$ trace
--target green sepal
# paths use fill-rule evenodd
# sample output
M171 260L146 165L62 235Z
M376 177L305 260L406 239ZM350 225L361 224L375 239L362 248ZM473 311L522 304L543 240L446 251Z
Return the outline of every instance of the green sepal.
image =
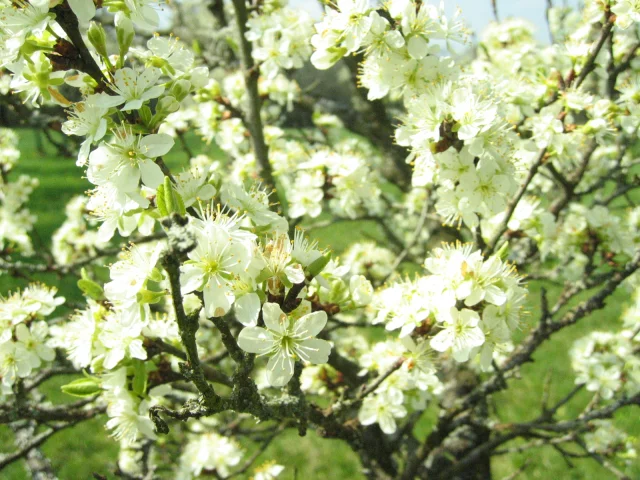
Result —
M162 300L165 296L165 292L157 292L145 289L141 289L136 296L137 301L141 304L153 304L157 303Z
M150 125L152 120L152 113L150 109L147 105L143 105L138 111L141 118L145 125Z
M307 271L312 278L320 274L329 262L331 259L331 253L329 252L318 258L314 261L307 267Z
M261 283L267 280L273 276L273 273L268 269L263 269L257 277L256 280L257 283Z
M162 281L164 277L160 270L156 267L154 268L153 268L149 276L149 279L155 282L160 282Z
M286 275L281 275L283 276L279 277L280 281L283 283L286 288L290 288L294 285L293 284L288 278Z
M507 241L502 244L502 245L495 254L497 256L503 261L507 259L508 255L509 242Z
M329 294L329 298L331 303L339 304L339 305L347 301L349 297L349 289L345 282L341 279L337 279L332 282Z
M255 293L257 294L260 300L261 305L265 303L267 300L267 296L265 292L261 289L258 289Z

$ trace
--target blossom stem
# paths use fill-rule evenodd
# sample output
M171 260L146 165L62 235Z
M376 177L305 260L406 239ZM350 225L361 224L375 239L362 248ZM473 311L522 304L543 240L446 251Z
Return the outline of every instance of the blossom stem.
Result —
M252 46L246 38L248 15L245 0L233 0L240 51L240 58L244 75L247 97L245 123L250 133L258 170L258 174L262 177L264 183L268 186L268 190L275 192L275 183L268 155L268 147L265 141L262 120L260 115L262 103L258 90L259 67L255 63L252 56Z
M79 29L78 19L66 3L57 6L51 10L56 14L56 20L65 33L76 48L82 61L82 69L94 79L102 89L109 90L107 84L100 68L89 51L83 39Z
M200 361L196 343L195 336L199 326L198 321L199 312L193 315L187 315L184 309L182 297L180 290L180 262L178 258L178 252L172 249L164 256L163 263L164 267L168 274L172 299L181 339L186 351L190 372L190 379L202 394L204 398L205 403L208 408L214 408L218 406L222 399L215 392L213 388L206 379Z
M486 257L491 255L496 248L499 241L502 236L507 230L509 222L518 204L524 195L529 185L535 176L545 157L547 149L543 147L540 151L534 162L530 168L527 176L524 182L520 187L516 194L509 203L504 217L502 221L492 237L487 243L483 255Z

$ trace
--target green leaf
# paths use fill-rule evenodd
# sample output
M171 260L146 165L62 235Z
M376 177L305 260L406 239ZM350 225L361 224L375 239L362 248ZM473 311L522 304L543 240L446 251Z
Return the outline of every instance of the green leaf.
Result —
M165 176L163 184L158 187L156 197L156 202L158 209L163 216L169 216L175 213L181 216L186 215L186 211L182 197L175 189L169 177Z
M181 196L177 191L173 190L172 191L175 196L175 203L177 207L177 209L176 213L177 213L181 216L185 216L186 214L186 209L184 203L184 202Z
M192 42L192 49L196 55L196 56L200 56L202 52L199 42L195 39Z
M168 214L165 202L165 194L164 185L160 184L158 187L156 193L156 205L159 212L162 217L168 216Z
M62 392L75 397L89 397L97 394L103 389L101 389L99 380L92 378L88 378L84 377L73 381L72 382L61 387Z
M100 285L93 281L87 278L83 278L77 281L78 288L82 291L84 295L89 297L95 300L100 300L104 299L104 293L103 289Z
M170 178L167 176L165 176L163 185L165 206L168 215L174 212L174 198L172 192L173 188L172 187Z
M145 396L147 385L147 373L146 369L145 362L137 359L133 359L134 374L132 384L132 388L135 393L140 396Z

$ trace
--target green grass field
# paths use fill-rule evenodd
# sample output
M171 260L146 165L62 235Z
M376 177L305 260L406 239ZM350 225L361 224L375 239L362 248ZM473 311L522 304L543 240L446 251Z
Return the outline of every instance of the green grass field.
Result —
M544 344L535 355L535 361L522 369L522 380L511 381L511 389L492 398L490 406L502 422L523 421L535 418L540 411L542 387L547 376L551 375L551 401L560 398L574 387L574 378L570 370L568 352L574 340L594 329L614 329L627 296L620 291L608 301L607 307L560 334L551 342ZM21 145L22 157L12 175L26 174L39 178L40 184L31 197L30 208L38 217L36 228L36 248L45 244L64 219L64 205L73 196L91 187L73 160L56 156L49 147L44 155L36 149L36 133L31 131L21 131ZM324 441L311 432L301 439L294 430L290 430L268 448L255 465L272 458L286 467L282 479L361 479L357 458L346 445L334 440ZM52 461L61 480L90 479L94 471L111 479L117 453L117 444L109 438L104 428L104 418L98 418L68 431L61 432L46 443L43 449ZM514 472L527 460L528 468L517 478L608 479L611 475L593 460L576 461L573 469L550 447L522 454L494 458L494 478L500 479ZM381 236L374 225L368 222L336 224L313 233L319 241L339 253L348 243L366 235ZM60 281L53 275L37 277L58 288L67 298L79 298L79 293L72 278ZM627 410L616 419L617 423L635 435L640 437L640 423L636 410ZM525 335L537 318L540 284L531 282L528 310L532 312L529 325L524 325L521 335ZM55 402L69 401L59 391L59 387L70 379L59 378L45 386ZM587 401L587 396L583 395L559 412L561 416L568 418L578 413ZM27 478L22 465L14 465L0 473L0 478L13 479ZM0 426L0 451L7 452L12 448L11 433L7 426ZM2 276L0 280L0 294L6 294L8 290L24 286L25 282ZM428 433L434 418L433 411L428 411L416 430L420 436ZM169 164L178 168L186 164L186 155L177 148L167 160ZM632 478L640 478L640 466L635 466L628 472ZM193 141L193 148L197 153L210 148ZM219 155L219 150L211 148L210 155ZM552 301L554 289L550 287Z

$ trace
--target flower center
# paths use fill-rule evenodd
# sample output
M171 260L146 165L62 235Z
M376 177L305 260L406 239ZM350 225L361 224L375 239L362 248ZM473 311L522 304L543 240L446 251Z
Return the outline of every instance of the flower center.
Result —
M214 259L209 259L211 260L206 261L204 269L209 275L214 275L218 273L220 269L220 265L219 262Z

